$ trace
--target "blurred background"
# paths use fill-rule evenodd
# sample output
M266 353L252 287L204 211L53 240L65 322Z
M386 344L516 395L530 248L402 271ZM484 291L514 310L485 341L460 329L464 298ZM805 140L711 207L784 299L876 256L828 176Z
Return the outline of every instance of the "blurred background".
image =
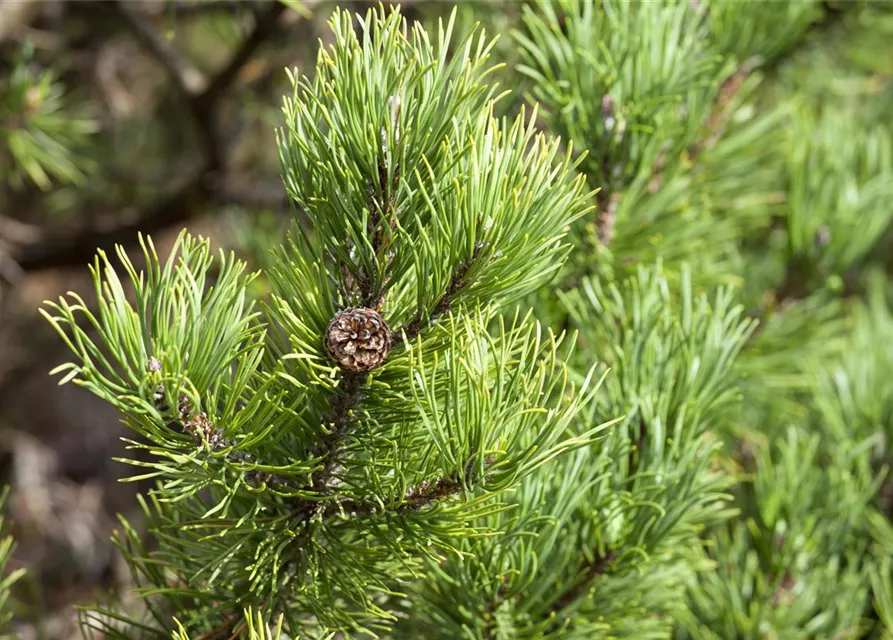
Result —
M133 249L140 233L151 234L160 250L185 226L235 251L256 267L264 267L266 249L280 237L294 214L281 187L273 129L279 124L281 97L291 90L284 67L308 68L328 36L325 24L335 3L155 0L151 2L52 1L4 0L0 3L0 475L13 488L5 509L19 548L8 570L26 566L30 570L15 592L16 632L23 638L78 638L74 606L106 598L127 599L128 573L108 540L119 512L138 525L137 484L117 482L130 471L113 458L127 454L120 437L126 434L113 411L75 386L59 386L47 373L67 357L62 344L36 310L42 301L70 290L87 294L92 284L87 266L99 248L111 250L117 242ZM868 124L881 119L893 124L893 55L887 43L893 39L893 18L870 3L830 3L804 40L770 71L765 92L797 93L803 101L840 103L851 117ZM519 2L462 3L459 15L460 27L480 19L491 33L504 33L519 19ZM403 9L412 20L433 21L453 8L447 2L403 2ZM505 36L495 54L511 65L514 51ZM337 3L363 13L374 3Z

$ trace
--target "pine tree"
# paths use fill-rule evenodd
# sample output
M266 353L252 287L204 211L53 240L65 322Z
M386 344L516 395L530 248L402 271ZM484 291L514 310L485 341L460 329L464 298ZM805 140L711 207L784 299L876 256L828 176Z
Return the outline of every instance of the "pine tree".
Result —
M123 274L103 252L92 267L97 299L92 304L73 294L49 304L45 314L76 357L55 371L117 406L138 436L130 445L150 455L135 479L157 479L157 488L142 502L154 549L125 521L117 540L146 604L141 620L104 609L85 613L85 627L116 637L170 637L174 618L181 637L227 637L247 632L257 610L293 636L385 629L394 616L385 603L426 564L462 553L467 540L497 534L488 521L512 506L501 496L558 455L585 447L610 424L590 421L584 430L567 427L598 387L593 371L571 382L563 361L568 342L509 306L553 278L567 255L566 230L589 206L583 178L572 174L572 151L559 152L559 142L537 133L531 117L494 119L495 88L486 84L491 46L483 33L466 35L448 60L453 23L440 24L434 43L419 25L410 29L399 13L382 9L365 14L357 35L349 13L337 11L330 21L335 43L322 51L312 80L295 74L278 141L286 189L304 216L266 274L273 293L260 303L247 294L253 275L231 255L214 255L207 241L183 233L165 261L146 238L141 270L119 249Z
M513 31L495 42L478 32L454 39L455 19L427 30L387 10L370 11L355 26L348 11L334 13L332 39L309 78L294 73L278 143L285 188L296 207L294 232L258 272L185 233L164 261L147 238L140 268L119 250L123 273L102 253L93 267L97 301L68 297L50 305L46 314L76 356L57 372L119 407L133 431L139 478L157 480L157 488L142 500L150 539L124 520L116 542L128 561L146 612L141 616L109 607L85 611L84 628L114 637L269 638L380 636L395 638L893 638L893 530L887 444L893 437L893 314L884 261L893 213L893 152L883 110L827 100L792 76L791 54L838 27L866 46L846 49L871 78L893 74L874 53L893 26L890 10L875 4L542 0L523 6ZM461 19L493 11L480 4L464 8ZM522 90L500 94L495 80Z

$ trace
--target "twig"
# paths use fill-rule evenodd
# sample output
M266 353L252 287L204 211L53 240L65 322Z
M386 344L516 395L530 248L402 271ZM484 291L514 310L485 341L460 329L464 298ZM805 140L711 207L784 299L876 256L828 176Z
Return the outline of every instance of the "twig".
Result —
M246 175L244 180L241 176L228 176L218 181L216 185L220 200L232 205L249 208L266 208L288 210L290 200L286 192L282 187L281 182L267 181L262 181L253 176Z
M263 11L256 13L255 25L251 33L245 40L226 66L213 79L198 100L199 104L206 108L210 108L229 88L241 70L252 57L258 48L270 37L276 33L280 17L285 10L285 6L279 2L275 2Z
M463 487L461 482L453 478L438 478L432 482L425 481L418 486L410 489L404 495L402 501L394 510L398 513L403 513L409 511L418 511L435 502L459 493ZM324 509L323 514L330 517L343 512L351 516L371 515L379 511L380 507L378 503L370 500L366 501L349 500L339 503L335 502L331 503Z
M61 234L33 244L22 245L9 256L27 272L90 262L98 248L109 248L116 244L128 245L134 242L137 232L151 233L182 222L196 215L213 201L215 193L213 181L208 177L225 173L226 157L217 128L218 102L234 81L239 71L250 59L262 43L274 33L284 6L276 2L258 16L253 30L220 73L213 78L205 90L187 101L198 128L204 160L203 166L189 179L179 187L152 203L133 220L110 229L89 228L75 234Z
M475 246L471 258L460 263L453 271L448 287L428 318L428 324L432 323L451 309L453 299L466 285L467 274L473 265L484 245L479 241ZM396 345L403 341L404 335L408 341L414 339L421 331L423 321L421 311L417 311L413 318L402 329L392 334L392 343Z
M599 242L605 246L609 245L613 239L616 214L620 201L620 194L615 191L604 197L598 197L599 205L596 223L597 235Z
M319 497L297 500L291 510L299 519L306 520L323 509L323 502L329 490L329 484L340 463L342 451L339 445L349 429L352 410L359 402L368 374L347 371L343 374L340 390L331 401L332 405L323 419L323 423L330 426L330 430L322 435L312 453L312 457L324 459L323 467L311 475L311 488Z
M13 243L21 243L37 241L42 236L39 227L11 218L4 216L0 216L0 238Z
M119 0L113 4L118 12L127 24L138 41L165 69L180 93L189 100L200 93L204 87L205 81L203 75L185 61L171 45L146 23L145 19L136 12L129 3Z
M790 572L785 572L774 591L771 603L773 609L783 605L790 605L796 599L792 592L798 581Z
M602 555L597 555L595 559L589 564L581 578L576 585L561 597L555 604L553 611L557 613L565 609L577 599L586 589L594 578L607 572L609 566L619 555L617 551L610 551Z
M206 413L191 405L187 397L181 396L177 410L177 422L168 426L178 426L185 433L192 436L197 443L206 443L212 451L219 452L226 449L231 449L225 456L228 461L234 464L257 465L257 461L247 453L235 449L235 443L225 438L224 433L210 421ZM262 471L252 470L245 473L246 480L254 484L265 484L275 489L296 488L296 483L290 479L278 474ZM165 388L161 384L155 391L156 407L162 411L168 411L169 407L162 406ZM160 362L153 357L149 363L150 372L160 370Z
M346 371L342 378L340 392L331 400L332 405L322 422L331 426L330 430L321 437L317 446L314 451L314 457L326 456L326 462L323 468L314 476L312 486L320 492L329 482L338 458L338 444L349 428L352 409L359 403L363 388L368 378L368 374Z
M756 60L751 60L744 63L728 77L723 81L717 94L711 114L704 127L705 135L693 144L688 150L689 159L693 161L705 150L712 149L721 137L730 117L730 108L735 97L743 84L755 68Z
M13 286L20 284L24 280L26 273L18 263L14 259L10 257L2 241L0 241L0 279Z
M803 260L792 259L788 264L783 279L775 289L768 293L763 308L749 313L751 317L759 318L759 323L748 339L748 343L753 343L762 333L766 327L767 321L773 314L782 313L789 303L806 297L808 293L808 264Z
M597 237L600 243L604 246L609 245L613 238L616 213L620 200L620 194L611 187L612 169L612 163L609 151L609 146L602 152L601 167L601 174L603 182L599 191L596 196L598 205L596 221ZM602 96L601 105L601 113L606 133L610 133L612 139L615 134L615 128L619 126L617 122L612 95L606 93Z
M49 236L40 243L20 246L12 255L23 269L28 272L87 263L94 257L98 248L109 248L117 244L128 245L134 242L137 232L151 233L181 222L197 214L212 199L213 193L207 181L203 179L204 171L174 191L159 199L144 210L134 219L110 229L89 228L74 234Z

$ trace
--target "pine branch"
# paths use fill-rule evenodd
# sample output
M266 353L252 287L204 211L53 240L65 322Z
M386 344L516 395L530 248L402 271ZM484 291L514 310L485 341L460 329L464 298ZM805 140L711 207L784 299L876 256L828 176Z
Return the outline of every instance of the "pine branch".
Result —
M605 246L609 245L613 238L616 213L620 199L620 194L614 191L609 184L612 173L612 165L610 155L608 151L610 147L606 147L602 154L601 171L604 182L596 196L598 204L596 223L598 241ZM602 118L605 122L616 122L612 95L606 93L602 98L601 106ZM613 129L614 126L605 128Z
M410 489L404 494L402 502L396 509L396 513L404 513L408 511L419 511L425 507L459 493L463 488L462 482L455 478L444 478L440 477L431 482L425 481L418 486ZM338 503L330 503L322 513L328 517L337 515L343 512L350 516L365 516L372 515L381 511L378 503L371 501L360 502L351 500Z
M360 400L368 375L361 372L343 371L339 390L331 401L332 405L322 422L330 426L330 430L322 435L313 453L313 458L320 457L325 461L322 469L313 474L311 485L314 491L323 496L328 490L328 485L339 464L342 453L339 444L349 429L351 413ZM382 219L387 220L390 225L396 198L396 186L399 174L395 169L393 181L390 187L391 194L385 205L372 196L372 213L369 231L374 252L378 254L382 245L382 231L379 225ZM362 303L366 307L379 307L383 300L384 291L377 302L372 300L372 278L362 270L356 274L346 273L342 264L342 271L346 282L359 281ZM320 508L315 500L308 500L295 507L295 512L305 517ZM387 169L383 164L379 164L379 186L383 199L388 193Z
M211 422L206 413L193 406L186 396L181 396L177 410L178 420L168 426L172 428L176 427L185 434L191 435L198 444L205 443L214 453L230 449L225 457L227 461L234 464L257 465L258 461L248 454L235 448L235 443L225 438L222 431ZM246 473L246 479L254 485L265 484L275 489L284 489L297 487L293 481L278 474L253 470ZM155 391L156 405L161 411L168 411L169 407L163 405L165 390L162 384ZM149 364L150 371L160 371L161 364L157 359L151 358Z
M332 406L323 420L323 424L331 426L330 430L322 435L311 457L323 457L325 461L322 469L313 475L311 485L315 491L321 494L325 493L328 484L337 467L341 453L339 443L349 430L351 413L358 403L361 397L363 388L368 378L368 374L349 371L345 371L342 376L340 390L331 400Z
M703 137L690 146L688 150L688 156L693 163L703 151L713 148L722 136L731 114L729 110L736 95L757 64L755 60L751 60L744 63L722 82L714 102L713 110L705 125Z
M367 378L366 374L347 372L343 379L343 390L333 401L333 406L325 418L325 423L333 426L320 440L312 456L326 459L323 468L312 476L311 487L320 497L300 499L293 505L293 513L303 520L317 513L329 518L345 511L353 516L369 516L379 511L379 504L371 500L365 501L348 500L340 503L330 502L323 508L325 496L329 488L328 484L340 461L338 444L349 428L350 411L358 403L362 388ZM255 466L261 463L247 453L235 449L235 443L227 439L221 430L210 421L206 413L194 407L186 396L181 396L178 408L178 420L169 426L192 436L197 443L205 443L212 451L219 452L230 448L225 457L228 463ZM439 477L432 482L425 481L405 493L396 512L417 511L437 501L451 496L462 490L463 485L460 479ZM274 489L294 489L299 488L293 480L274 473L252 470L245 473L247 481L255 485L265 484ZM155 392L156 402L161 403L164 397L164 386L159 386ZM160 371L160 362L153 357L149 363L149 370ZM158 410L167 411L168 407L160 405Z
M611 563L615 561L619 555L616 550L607 552L603 555L597 555L585 570L583 575L576 585L561 597L556 603L553 609L554 613L559 613L571 605L586 589L595 578L606 573Z
M432 324L440 317L451 310L453 301L456 296L467 284L467 275L484 246L482 242L478 242L474 248L471 259L461 262L453 271L449 285L441 298L428 318L427 324ZM409 323L401 330L392 334L392 342L396 345L403 341L405 335L407 342L418 336L423 326L422 314L419 310Z

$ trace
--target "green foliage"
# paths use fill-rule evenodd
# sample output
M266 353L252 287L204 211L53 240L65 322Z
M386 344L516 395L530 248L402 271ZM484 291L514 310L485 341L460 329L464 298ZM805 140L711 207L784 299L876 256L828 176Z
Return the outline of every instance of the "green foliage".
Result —
M881 8L855 8L852 14L819 3L649 2L541 0L521 9L508 47L499 48L477 29L455 39L456 13L429 31L382 7L358 18L336 10L314 71L292 73L277 142L285 189L300 212L288 238L275 243L258 274L201 238L182 233L165 260L145 238L140 269L119 249L115 261L101 253L92 267L96 302L69 294L43 310L75 357L55 371L119 408L133 432L135 479L153 479L157 487L140 501L150 540L124 519L114 539L131 569L142 608L128 613L113 605L83 611L83 629L115 638L312 637L469 638L893 638L893 534L888 444L893 436L893 323L886 277L865 271L888 249L893 189L889 122L865 124L845 104L795 98L788 54L829 12L877 19L879 32L889 27ZM360 373L337 365L326 340L333 316L356 306L382 319L388 350L381 366ZM530 110L518 108L493 83L522 75ZM864 77L885 70L844 46ZM516 71L496 63L499 56L520 61ZM539 118L561 139L536 132Z
M690 611L682 615L680 637L704 638L751 637L781 637L800 638L857 636L868 595L863 557L864 545L860 543L862 521L866 504L873 492L851 470L850 452L842 450L830 459L823 459L820 436L792 428L776 443L763 446L739 503L749 516L715 532L705 544L705 551L715 564L690 582Z
M295 95L285 103L286 126L279 138L287 190L309 218L321 253L348 273L363 273L363 282L339 282L344 290L356 284L356 303L369 303L390 292L388 303L395 320L408 322L414 312L426 317L434 311L455 270L469 263L466 277L471 284L458 295L457 302L473 305L514 299L550 280L561 263L554 255L568 250L562 243L566 225L586 211L581 179L568 178L569 151L560 170L554 169L560 142L538 135L523 113L512 123L492 119L488 106L494 92L484 82L492 70L487 64L491 46L483 34L466 36L452 60L445 59L453 27L441 25L434 46L419 24L410 32L397 15L372 23L362 45L347 17L337 12L333 20L334 50L322 51L314 81L295 79Z
M866 256L889 225L893 212L888 205L893 193L893 166L891 162L893 143L886 128L881 126L867 128L832 111L823 115L819 122L806 113L794 121L789 144L790 152L788 161L789 199L788 229L790 261L810 262L821 275L839 275ZM859 233L848 232L856 223L859 227Z
M874 540L874 563L869 566L869 572L874 608L877 617L876 632L877 637L886 639L893 636L893 566L890 561L893 556L893 528L888 517L889 511L884 512L877 510L869 513L868 526ZM888 496L882 490L882 499L887 500Z
M526 11L518 41L526 58L520 70L535 82L530 95L547 107L550 125L591 153L581 168L599 191L594 219L583 230L581 242L598 248L600 265L594 267L592 254L578 257L568 270L568 301L616 286L615 299L622 299L624 286L614 285L629 267L662 259L666 263L668 291L686 297L683 263L693 264L697 286L730 280L742 283L740 299L764 317L761 329L748 343L740 362L723 377L746 397L740 413L727 412L709 433L726 447L698 445L735 497L741 517L728 523L710 522L704 553L686 557L676 585L687 583L688 600L669 610L652 603L647 615L624 603L625 617L645 637L667 637L671 622L656 631L650 626L663 610L679 621L678 635L702 637L838 637L862 634L869 572L874 578L877 611L884 612L887 577L873 567L860 540L887 462L884 451L886 348L868 354L870 339L887 344L876 314L873 328L856 313L856 344L850 342L848 306L839 302L843 279L871 258L890 222L888 208L873 198L893 185L887 170L886 126L868 127L841 110L827 108L819 116L768 90L754 68L775 62L822 13L817 3L663 3L563 2L556 0ZM671 376L650 378L655 357L633 340L623 323L600 322L605 308L571 310L572 324L605 332L591 343L584 329L579 353L612 362L596 345L604 344L637 364L631 373L615 370L606 380L605 391L634 402L643 389L647 401L670 408L678 389ZM595 598L608 593L622 603L631 590L612 593L608 577L597 584ZM609 625L588 630L589 636L618 632ZM669 584L655 584L654 591L678 594ZM593 271L601 277L594 282L577 275ZM580 619L594 624L606 619L584 614ZM668 350L665 361L678 363L679 355ZM620 454L614 465L621 468L630 463ZM756 469L750 462L753 448L759 453ZM868 416L858 413L864 398ZM685 425L696 415L683 412Z
M746 77L755 65L761 43L757 26L763 24L760 6L749 3L616 2L612 1L551 2L543 0L524 12L524 30L515 34L525 59L518 69L534 81L529 97L546 107L549 125L590 154L581 166L591 185L599 188L595 215L586 220L576 243L596 249L600 257L595 260L578 253L572 269L619 280L633 273L626 265L664 262L670 269L688 261L701 283L730 283L740 268L740 243L745 235L768 225L783 186L778 179L782 156L772 147L757 143L771 132L780 134L785 108L757 109L747 101L759 85L759 76ZM787 23L773 22L793 34L806 28L798 9ZM728 48L752 48L747 67L738 67ZM730 36L753 33L755 42L732 43ZM739 22L734 29L724 23L735 13Z
M893 379L893 320L885 294L885 280L876 272L871 280L867 301L854 310L854 325L848 337L846 350L833 365L819 368L815 373L816 386L816 404L829 433L838 442L873 440L877 461L888 461L888 444L893 436L893 390L888 382Z
M523 19L527 32L516 35L527 58L519 70L534 79L533 98L549 108L551 125L577 144L584 144L591 151L584 168L592 183L610 192L633 183L643 171L652 169L660 152L673 163L692 141L711 104L711 88L722 76L718 58L704 47L698 33L704 16L690 10L685 3L658 2L636 3L587 1L581 2L537 2L537 11L526 9Z
M150 461L125 460L159 483L143 505L155 548L150 550L126 521L117 538L148 611L128 632L167 638L175 615L184 633L236 632L234 612L250 606L282 619L287 634L371 633L385 629L393 618L383 601L425 565L463 554L463 541L496 534L494 516L510 506L500 496L561 454L587 446L606 426L595 421L577 430L569 425L596 392L591 375L572 383L565 369L563 341L521 313L501 318L497 307L528 294L556 274L567 254L566 229L587 207L582 177L571 177L571 154L558 155L559 142L538 135L523 114L512 122L491 118L492 90L486 86L488 45L483 38L469 39L453 62L445 61L451 25L441 26L435 46L418 26L410 32L399 12L369 11L357 35L344 11L333 16L334 43L320 54L314 81L292 75L296 93L286 101L279 144L287 190L315 228L311 236L297 227L267 271L272 295L258 308L247 294L253 276L230 254L214 258L207 241L182 233L165 262L145 239L142 271L119 249L124 278L102 252L93 266L96 307L72 293L43 310L76 358L55 371L116 406L140 438L129 443ZM323 338L336 311L355 306L379 309L391 328L392 347L383 366L367 374L342 370L327 356ZM128 619L102 609L87 620Z
M281 616L275 627L265 622L261 612L257 612L256 615L250 610L246 610L244 616L244 621L242 627L239 631L249 640L279 640L281 637L282 621ZM178 630L173 635L174 640L191 640L185 629L178 623Z
M786 2L782 0L769 0L760 3L716 1L709 4L708 23L710 34L720 52L734 56L740 62L750 61L754 64L773 62L802 37L804 30L822 16L821 3L817 0L806 0L795 2Z
M88 637L95 632L101 633L103 637L111 640L132 638L134 630L132 621L122 619L116 615L102 614L87 610L83 612L80 621L82 630ZM246 640L285 640L282 631L282 617L271 623L266 620L261 611L246 609L242 617L234 620L234 627L237 633ZM168 637L174 640L199 640L200 636L192 636L176 618L173 623L177 626ZM328 640L333 636L329 634L324 640Z
M15 187L22 187L27 179L42 189L48 189L54 181L78 183L84 178L84 171L90 167L90 162L79 154L79 149L96 129L95 121L78 114L67 102L63 87L52 69L39 69L33 59L33 47L25 45L12 62L13 66L0 100L0 141L6 150L0 157L0 162L8 181Z
M581 350L573 361L584 368L596 356L612 368L590 408L578 418L573 429L584 430L612 415L625 416L590 446L558 459L530 477L510 498L515 508L491 516L488 525L506 535L468 540L461 549L467 553L430 567L403 610L406 626L398 628L398 637L441 637L584 638L606 634L612 637L665 637L673 621L666 614L680 605L686 575L691 571L686 551L704 525L727 518L723 477L712 469L710 455L718 443L709 434L728 418L727 409L737 396L731 366L751 328L728 291L695 299L688 274L683 276L683 297L674 302L664 275L642 270L636 278L604 291L595 280L564 298L579 329Z

